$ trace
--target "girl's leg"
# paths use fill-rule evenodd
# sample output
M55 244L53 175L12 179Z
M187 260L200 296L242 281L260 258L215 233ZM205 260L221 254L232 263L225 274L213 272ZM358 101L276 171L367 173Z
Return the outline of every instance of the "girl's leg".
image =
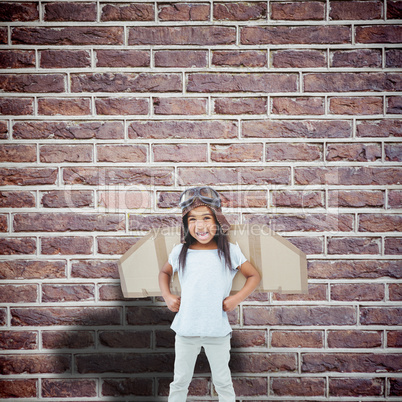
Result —
M171 402L186 402L187 392L188 394L188 388L191 382L197 357L200 352L201 348L200 342L198 337L181 337L176 334L175 347L174 381L170 385L170 391L168 401Z
M219 402L235 402L235 394L232 381L231 374L229 367L230 353L230 335L222 338L203 338L203 346L211 368L212 378L215 388L219 396Z

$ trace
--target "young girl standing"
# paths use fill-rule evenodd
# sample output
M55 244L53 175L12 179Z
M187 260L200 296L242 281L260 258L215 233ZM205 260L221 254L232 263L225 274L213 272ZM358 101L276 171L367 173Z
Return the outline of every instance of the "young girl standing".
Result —
M159 274L159 283L163 298L171 311L177 312L171 327L176 332L174 378L170 386L169 402L185 402L197 357L203 346L210 365L213 382L221 402L236 402L229 366L231 329L226 313L235 309L240 302L250 295L260 282L260 275L250 262L246 260L239 247L228 242L227 235L230 225L222 213L220 198L217 192L209 187L196 187L184 191L181 195L179 204L182 209L181 244L174 247L167 262L162 268ZM232 281L238 270L246 277L245 285L239 292L230 296ZM181 297L171 293L169 284L172 276L177 270L181 287Z

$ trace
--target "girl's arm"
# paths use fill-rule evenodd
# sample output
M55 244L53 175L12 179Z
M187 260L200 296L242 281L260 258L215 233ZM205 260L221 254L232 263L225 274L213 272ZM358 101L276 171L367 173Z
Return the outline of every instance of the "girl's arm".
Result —
M230 296L224 299L223 304L223 310L227 312L233 311L237 306L240 303L244 300L253 292L260 282L261 278L260 274L252 264L248 260L240 266L241 273L246 277L246 281L242 289L238 291L235 295Z
M171 293L170 290L170 284L171 278L173 274L173 269L171 265L167 262L166 262L159 273L158 277L160 290L169 310L173 312L178 312L180 307L180 297Z

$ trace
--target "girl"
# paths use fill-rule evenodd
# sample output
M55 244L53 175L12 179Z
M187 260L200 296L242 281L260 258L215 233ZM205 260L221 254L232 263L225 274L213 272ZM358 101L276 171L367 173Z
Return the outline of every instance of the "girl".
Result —
M174 247L167 262L162 268L159 274L159 283L163 298L171 311L177 312L171 327L176 332L174 378L170 386L169 402L185 402L192 377L197 356L203 346L211 368L213 382L221 402L236 402L229 366L231 329L226 313L233 310L256 288L260 281L260 274L246 259L238 246L228 242L227 235L230 225L222 213L220 198L217 192L209 187L196 187L184 191L181 195L179 204L182 209L181 244ZM246 278L245 286L235 295L229 296L233 279L239 269ZM171 293L169 286L173 273L178 271L181 288L181 297Z

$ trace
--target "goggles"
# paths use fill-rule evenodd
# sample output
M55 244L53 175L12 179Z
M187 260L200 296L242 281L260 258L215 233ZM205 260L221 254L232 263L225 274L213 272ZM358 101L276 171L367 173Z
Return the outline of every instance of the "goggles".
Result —
M179 206L183 209L187 207L193 203L196 198L197 198L206 204L210 205L217 208L220 208L221 202L219 195L215 190L209 187L196 187L185 190L180 197Z

